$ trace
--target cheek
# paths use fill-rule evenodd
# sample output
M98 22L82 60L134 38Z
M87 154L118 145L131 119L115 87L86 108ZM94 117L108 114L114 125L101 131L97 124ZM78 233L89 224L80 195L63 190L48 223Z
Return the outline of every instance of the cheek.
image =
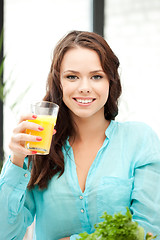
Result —
M68 86L63 85L62 89L63 95L63 100L65 104L66 102L70 97L71 95L72 97L72 88L71 88L67 85Z
M99 92L102 98L106 100L108 99L109 93L109 84L105 84L102 86L101 87L99 90Z
M106 94L107 100L108 98L110 89L109 91L109 85L107 87Z
M108 99L109 94L108 90L107 93L105 90L104 97L104 103L106 103Z
M109 94L109 90L110 88L109 83L108 81L104 89L106 89L106 95L108 99Z
M77 88L76 83L73 83L65 82L62 84L62 88L63 96L66 97L70 96L74 94Z

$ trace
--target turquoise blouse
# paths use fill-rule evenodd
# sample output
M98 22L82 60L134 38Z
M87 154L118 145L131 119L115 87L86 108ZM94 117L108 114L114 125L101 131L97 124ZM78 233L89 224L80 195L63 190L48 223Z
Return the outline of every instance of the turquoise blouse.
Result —
M104 211L111 214L121 211L122 213L126 212L127 205L133 214L133 220L138 222L144 228L146 232L151 232L158 235L160 240L160 142L156 134L150 127L143 123L133 122L125 122L123 123L112 121L106 131L106 138L95 159L88 173L84 192L81 191L78 181L72 148L67 140L63 149L65 165L65 173L59 178L57 178L58 174L51 179L47 189L41 190L36 187L30 191L26 188L30 178L30 171L26 168L27 159L25 159L24 169L14 165L9 159L4 166L0 178L0 240L22 240L28 226L36 219L34 235L34 239L39 240L57 240L64 237L71 236L70 239L75 240L78 234L85 231L89 233L93 232L95 223L102 221L101 216Z

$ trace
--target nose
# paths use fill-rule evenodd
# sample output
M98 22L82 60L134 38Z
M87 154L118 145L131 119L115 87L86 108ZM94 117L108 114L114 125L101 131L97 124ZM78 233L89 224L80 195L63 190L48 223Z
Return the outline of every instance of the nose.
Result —
M90 84L89 79L81 79L79 86L79 92L82 93L86 94L87 92L87 94L92 92L92 89Z

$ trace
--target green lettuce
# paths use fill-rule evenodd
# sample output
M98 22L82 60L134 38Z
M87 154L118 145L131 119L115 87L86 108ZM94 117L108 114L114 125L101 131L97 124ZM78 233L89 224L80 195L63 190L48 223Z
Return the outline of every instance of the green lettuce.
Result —
M99 223L94 226L95 228L95 232L91 234L89 234L86 232L79 234L80 238L80 240L127 240L145 240L143 239L149 240L154 239L157 237L148 233L145 238L145 233L143 227L140 227L137 222L132 221L132 216L128 208L127 209L126 214L124 215L120 212L113 216L106 213L105 211L101 218L105 219L104 220L104 221Z

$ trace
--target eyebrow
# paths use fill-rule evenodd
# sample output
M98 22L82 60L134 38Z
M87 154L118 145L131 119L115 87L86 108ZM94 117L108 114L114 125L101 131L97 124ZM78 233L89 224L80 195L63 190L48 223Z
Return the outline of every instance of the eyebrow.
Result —
M101 72L105 72L101 69L99 70L92 71L89 73L94 73Z
M80 73L78 71L72 70L67 70L62 73L65 73L69 72L76 73ZM101 68L100 70L96 70L89 72L91 73L104 72Z
M71 70L67 70L62 73L72 72L75 73L80 73L77 71Z

